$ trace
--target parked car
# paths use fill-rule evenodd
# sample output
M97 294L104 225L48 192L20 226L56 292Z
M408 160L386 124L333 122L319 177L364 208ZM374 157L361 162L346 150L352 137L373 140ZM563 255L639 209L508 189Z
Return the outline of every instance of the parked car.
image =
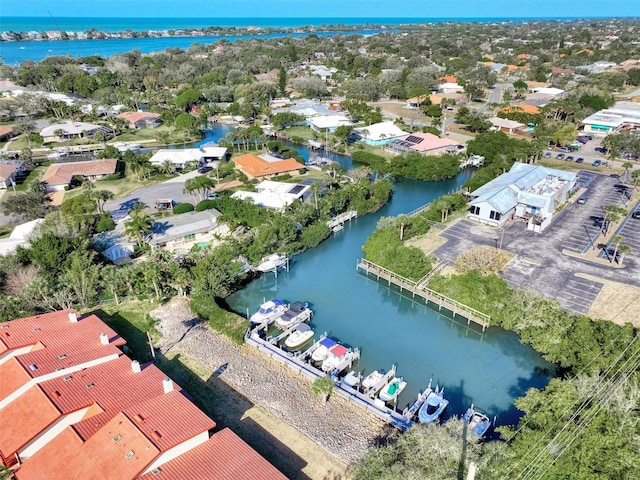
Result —
M543 156L545 157L543 158L549 158L551 157L551 153L549 152L545 152Z
M582 163L584 162L584 158L583 157L579 157L576 159L576 163Z
M600 160L595 160L592 164L593 166L598 167L602 164L602 161Z
M216 199L220 197L219 193L214 192L207 194L207 199L212 200L212 199Z
M213 170L213 167L206 165L204 165L198 169L198 172L202 174L205 173L209 172Z
M640 219L640 209L634 211L631 216L634 219Z
M588 197L587 195L583 195L579 197L577 201L578 204L584 204L588 201Z
M564 159L565 155L562 153L560 153L556 155L556 159L560 160Z
M570 155L568 156L567 156L565 160L568 161L573 161L574 159L574 157Z

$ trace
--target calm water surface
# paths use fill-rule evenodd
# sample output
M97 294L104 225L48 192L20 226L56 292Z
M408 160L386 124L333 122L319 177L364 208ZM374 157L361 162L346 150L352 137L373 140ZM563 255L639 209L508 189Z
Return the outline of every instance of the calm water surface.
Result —
M440 182L396 181L393 200L379 212L361 217L345 225L344 229L319 246L293 258L289 272L264 275L227 299L230 306L240 314L253 313L264 300L276 297L292 302L298 300L308 302L314 311L312 324L317 335L325 332L340 342L361 349L361 358L356 368L367 373L375 369L389 369L393 363L408 384L398 403L401 408L411 402L430 380L444 387L451 402L446 415L462 414L471 402L491 416L497 416L499 424L515 423L520 415L513 405L514 399L523 395L529 387L543 387L550 379L552 367L529 347L521 344L515 334L493 327L482 333L478 327L459 323L420 302L407 298L396 289L356 272L356 262L362 255L361 247L374 229L380 217L407 213L441 195L453 191L472 174L466 171L453 180ZM337 157L346 167L350 162L349 157Z

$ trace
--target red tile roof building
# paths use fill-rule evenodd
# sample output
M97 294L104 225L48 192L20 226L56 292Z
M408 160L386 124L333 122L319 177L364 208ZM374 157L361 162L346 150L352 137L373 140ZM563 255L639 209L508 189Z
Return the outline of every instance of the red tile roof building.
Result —
M0 435L0 463L13 467L17 480L86 478L111 480L144 478L166 472L164 478L183 478L281 480L284 476L229 430L209 438L209 433L216 423L196 407L178 386L153 364L141 365L123 355L119 348L126 343L94 314L79 318L71 309L26 318L0 324ZM182 477L166 476L173 471Z
M267 155L263 155L245 154L233 160L237 168L245 174L250 180L256 178L269 178L286 173L295 174L300 170L306 167L292 158L288 159L280 159Z

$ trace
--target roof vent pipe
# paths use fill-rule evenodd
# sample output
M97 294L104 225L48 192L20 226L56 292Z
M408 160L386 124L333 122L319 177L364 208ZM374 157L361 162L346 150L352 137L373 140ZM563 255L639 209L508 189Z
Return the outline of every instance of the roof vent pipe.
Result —
M133 373L140 373L141 371L141 369L139 361L135 360L134 359L131 363L131 368Z
M68 317L71 323L77 323L78 321L77 315L75 311L69 311L68 313Z
M102 345L108 345L109 343L109 339L108 335L104 332L103 331L100 335L100 341Z
M165 377L163 381L163 389L165 394L168 393L172 392L174 389L172 381L169 377Z

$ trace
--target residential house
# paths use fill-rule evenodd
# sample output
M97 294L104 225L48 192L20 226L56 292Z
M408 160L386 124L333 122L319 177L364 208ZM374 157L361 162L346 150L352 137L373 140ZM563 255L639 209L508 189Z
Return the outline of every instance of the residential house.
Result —
M515 218L519 218L527 222L527 229L536 232L540 232L550 225L556 208L567 200L570 192L574 189L577 174L545 167L516 162L509 171L470 193L469 210L469 218L498 227Z
M407 135L407 132L405 132L396 126L393 121L387 121L374 124L364 127L355 128L353 131L354 136L360 141L370 145L380 146Z
M227 148L218 146L214 144L206 144L199 147L183 149L162 149L157 151L150 159L150 163L156 166L162 165L167 161L171 162L175 168L182 169L191 163L200 165L226 158Z
M451 82L447 82L447 83L442 84L438 87L440 91L444 94L460 93L464 91L464 87L459 85L459 84Z
M488 119L492 125L492 129L502 131L509 134L515 134L524 129L525 125L519 122L498 117L492 117Z
M0 256L8 255L16 251L18 246L25 246L29 243L29 239L34 236L36 228L42 223L43 219L37 219L15 226L8 238L0 238Z
M162 124L161 115L157 113L137 111L135 112L123 112L117 115L118 118L122 118L128 122L129 128L137 129L144 128L154 128Z
M444 99L441 95L433 94L427 95L422 95L410 98L406 100L405 108L414 110L419 108L427 99L434 105L440 105Z
M177 215L168 216L164 218L157 218L151 227L152 232L148 242L152 248L163 248L171 252L182 254L189 252L193 247L204 248L218 243L217 238L229 233L229 228L227 224L216 221L221 213L213 208L202 212L192 211Z
M616 103L611 108L599 111L589 116L582 121L584 132L596 135L606 135L610 133L616 133L625 130L640 129L640 103L627 101L621 101Z
M231 197L237 199L250 199L254 204L279 211L282 211L297 200L302 201L310 195L310 185L295 184L265 180L255 186L255 192L243 191L236 191Z
M39 132L45 143L50 142L57 142L83 138L93 138L98 132L102 132L106 136L113 134L113 130L107 127L84 122L68 121L60 123L54 124L44 128Z
M339 126L352 126L353 124L351 120L345 116L341 115L320 115L318 116L314 116L307 120L307 124L316 132L328 132L333 133Z
M385 149L390 152L398 154L410 151L415 151L424 155L439 155L447 153L457 153L463 151L465 146L449 138L442 138L430 133L415 132L401 137L386 144Z
M117 168L117 159L100 159L102 160L63 163L55 163L49 166L43 175L42 182L46 184L47 191L57 191L64 190L70 187L74 176L81 176L86 179L94 181L115 173Z
M8 163L0 162L0 188L3 189L9 188L10 186L15 185L15 181L17 174L17 170L16 166Z
M298 175L305 170L305 165L301 164L292 158L288 159L282 159L266 154L259 155L249 154L245 154L232 160L237 168L251 180L256 178L261 179L268 179L282 174Z

